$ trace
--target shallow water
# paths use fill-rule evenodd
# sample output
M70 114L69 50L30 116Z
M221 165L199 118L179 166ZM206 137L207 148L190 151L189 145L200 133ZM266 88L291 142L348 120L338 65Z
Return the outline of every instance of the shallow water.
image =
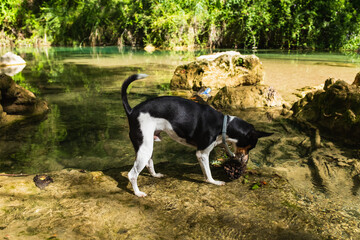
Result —
M161 95L170 95L169 82L177 65L191 61L196 57L207 53L206 51L196 52L181 52L159 51L148 53L144 51L112 47L102 48L60 48L38 49L15 49L14 52L22 56L27 62L26 68L13 78L21 84L25 85L50 104L51 110L46 120L35 126L26 126L20 131L9 131L1 137L0 171L22 173L36 173L69 168L83 168L89 170L103 170L133 164L134 153L128 137L127 120L121 103L120 90L123 79L134 73L149 73L149 78L133 83L129 100L132 106L146 99ZM310 53L267 51L258 51L257 54L263 62L266 75L265 83L274 87L288 100L295 100L294 91L300 87L319 85L328 77L341 78L350 83L360 69L360 57L356 55L321 53ZM181 146L165 137L161 143L156 143L154 158L155 163L164 161L195 162L194 149ZM255 126L259 126L263 130L277 128L273 123L257 117L252 117L251 113L239 112L236 114L246 119L250 119ZM264 161L257 161L256 165L261 165ZM6 52L3 48L0 53Z
M360 151L323 139L321 149L312 149L312 134L301 129L291 121L278 116L278 112L270 109L251 109L227 112L245 119L255 125L257 129L275 133L271 137L260 139L256 148L251 151L248 170L259 168L266 173L275 170L276 174L269 173L265 179L268 185L260 190L250 191L252 182L257 178L256 169L254 176L237 180L220 187L202 183L201 169L196 163L195 150L176 143L163 134L163 141L155 143L154 160L156 169L170 176L162 179L150 178L146 173L139 177L139 188L150 193L146 199L134 199L132 194L122 194L129 191L128 181L125 177L133 162L134 152L128 137L127 120L121 103L120 88L125 78L134 73L147 73L150 77L132 84L129 99L132 106L146 99L161 95L175 94L169 88L169 83L176 65L185 63L206 52L177 52L157 51L151 54L143 51L109 47L105 48L52 48L47 50L29 49L15 51L27 61L26 68L13 78L20 84L27 87L49 103L51 110L46 119L38 124L26 125L17 130L8 128L0 137L0 173L31 173L36 174L69 168L83 169L92 171L101 170L111 177L105 185L97 178L99 173L81 173L77 170L53 172L55 188L40 192L23 192L26 185L33 191L32 176L25 178L5 178L13 183L10 188L4 183L3 191L7 220L1 226L1 230L10 236L34 231L33 235L46 233L46 239L49 235L49 229L61 229L60 233L78 234L82 238L95 235L89 230L98 229L106 236L126 234L129 228L129 236L180 236L181 232L198 237L218 236L225 239L238 239L242 236L268 237L272 234L278 238L317 239L314 229L324 229L340 239L351 239L358 231L360 211L360 176L354 166L360 161ZM358 55L265 51L257 51L258 55L262 61L266 75L265 83L274 87L287 101L294 101L296 89L321 84L329 77L340 78L351 83L360 68L360 59ZM218 147L211 155L212 160L224 154ZM221 179L222 169L213 169L214 177ZM14 193L9 194L6 190L22 192L18 199ZM277 181L289 182L291 187L284 183L272 184ZM94 227L89 227L89 219L94 221ZM80 210L81 228L77 228L79 221Z
M263 64L265 73L265 83L272 86L281 93L285 100L292 101L296 100L294 93L296 89L300 89L306 86L318 86L323 83L330 77L343 80L350 84L353 82L356 75L360 70L360 55L358 54L325 53L311 52L304 53L298 52L273 52L270 51L257 54L260 58Z

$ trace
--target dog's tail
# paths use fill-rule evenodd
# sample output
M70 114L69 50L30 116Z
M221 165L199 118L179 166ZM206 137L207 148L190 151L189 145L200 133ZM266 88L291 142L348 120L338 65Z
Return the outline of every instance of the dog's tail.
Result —
M131 114L132 110L128 102L127 95L127 89L128 87L133 81L147 77L149 75L143 74L135 74L127 78L124 82L122 86L121 92L123 105L127 115Z

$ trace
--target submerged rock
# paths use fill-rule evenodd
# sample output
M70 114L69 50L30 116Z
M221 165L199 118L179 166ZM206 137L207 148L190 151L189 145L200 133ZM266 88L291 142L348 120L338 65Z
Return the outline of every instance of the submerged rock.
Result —
M0 127L12 124L12 123L40 117L47 113L49 109L46 102L37 98L33 93L18 85L12 80L12 78L4 74L0 74Z
M186 64L177 67L171 80L170 86L174 89L187 89L198 90L204 87L208 87L214 90L220 89L224 87L234 87L242 85L254 85L263 83L264 77L262 64L257 56L253 55L242 55L238 52L232 51L219 53L211 55L206 55L198 57L196 61Z
M350 85L344 81L340 80L335 81L332 77L325 81L324 89L309 93L303 98L294 104L292 108L293 112L293 116L298 122L310 125L320 129L321 133L325 133L326 135L338 140L341 140L349 144L360 145L360 88L355 85Z

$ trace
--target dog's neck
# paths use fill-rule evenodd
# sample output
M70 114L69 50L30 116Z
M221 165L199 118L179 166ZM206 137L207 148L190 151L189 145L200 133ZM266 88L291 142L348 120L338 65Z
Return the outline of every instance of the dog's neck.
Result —
M229 116L228 115L224 115L223 123L222 128L222 142L225 148L227 153L228 153L231 158L235 157L235 155L230 149L226 141L226 132L228 124L231 120L231 118L229 122L228 120Z

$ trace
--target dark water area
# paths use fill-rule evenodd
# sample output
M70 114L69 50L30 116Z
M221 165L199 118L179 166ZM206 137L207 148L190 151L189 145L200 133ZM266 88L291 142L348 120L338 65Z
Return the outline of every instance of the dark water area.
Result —
M122 82L130 75L136 73L146 73L150 77L132 84L129 97L130 104L134 106L141 101L158 96L175 94L169 88L169 83L176 66L193 60L198 56L209 53L209 51L187 52L157 51L150 53L140 50L112 47L102 48L60 48L38 49L18 49L12 50L26 60L27 65L23 71L13 77L19 84L33 91L39 97L44 99L49 103L51 110L46 120L37 125L25 126L19 130L9 129L0 137L0 171L12 173L33 173L46 172L68 168L82 168L88 170L104 170L133 164L134 152L128 137L128 127L126 117L121 102L120 90ZM360 57L356 55L335 53L259 51L255 53L262 59L266 76L266 84L274 86L287 99L294 99L293 91L300 86L315 85L323 83L326 78L321 75L323 71L350 82L360 67ZM194 149L179 145L165 136L162 142L156 143L154 155L155 163L164 161L195 162ZM248 120L263 130L272 129L279 132L284 127L274 125L263 111L253 111L229 112ZM297 75L297 69L303 69L303 74ZM257 165L262 165L264 161L253 161ZM293 78L286 72L295 71ZM252 54L252 52L240 51L246 54ZM305 77L310 74L311 80ZM299 82L300 76L304 81Z

